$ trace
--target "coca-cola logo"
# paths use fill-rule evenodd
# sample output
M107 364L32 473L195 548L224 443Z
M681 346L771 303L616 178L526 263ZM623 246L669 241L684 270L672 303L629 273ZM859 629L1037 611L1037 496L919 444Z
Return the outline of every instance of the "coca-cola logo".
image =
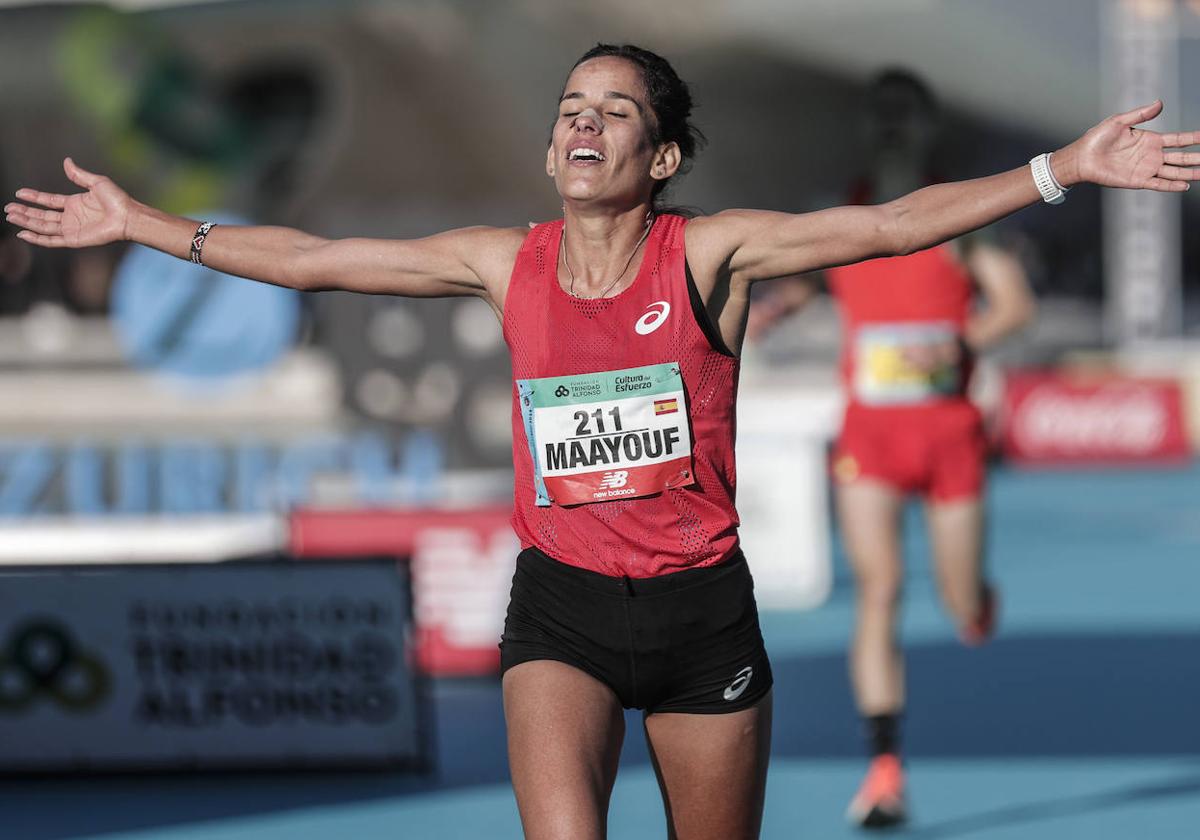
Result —
M1069 392L1054 384L1043 384L1032 389L1016 407L1013 422L1013 437L1019 447L1026 452L1054 452L1065 455L1084 454L1143 455L1152 453L1164 442L1170 420L1168 409L1159 392L1143 387L1102 387L1090 393Z

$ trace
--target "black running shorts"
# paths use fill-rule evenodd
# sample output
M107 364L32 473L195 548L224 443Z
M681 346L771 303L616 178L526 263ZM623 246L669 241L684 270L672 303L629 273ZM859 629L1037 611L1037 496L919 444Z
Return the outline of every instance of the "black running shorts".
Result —
M740 551L721 564L645 579L614 578L561 563L532 547L519 554L501 644L502 671L533 660L558 660L584 671L610 687L624 707L644 709L648 712L727 713L754 706L772 687L772 674L762 639L750 572Z

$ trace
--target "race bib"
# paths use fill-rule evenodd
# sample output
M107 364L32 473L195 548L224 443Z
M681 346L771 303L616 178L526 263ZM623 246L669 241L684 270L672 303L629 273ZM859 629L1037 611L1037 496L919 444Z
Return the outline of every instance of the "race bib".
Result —
M641 497L693 484L692 449L683 383L678 364L663 364L573 376L517 380L518 395L535 471L535 488L538 506L583 504L608 500Z
M870 405L912 404L961 393L961 360L957 355L930 369L919 367L910 359L910 354L923 351L935 354L939 348L958 342L959 331L953 323L906 323L861 325L855 332L853 387L857 401Z

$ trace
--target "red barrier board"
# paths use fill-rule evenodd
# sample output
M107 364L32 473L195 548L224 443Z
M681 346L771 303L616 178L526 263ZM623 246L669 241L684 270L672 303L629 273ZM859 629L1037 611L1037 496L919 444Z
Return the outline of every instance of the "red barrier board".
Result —
M1067 376L1061 373L1024 371L1007 375L1001 423L1002 448L1006 457L1023 464L1129 464L1179 462L1190 457L1184 421L1182 388L1175 380L1118 376L1084 378Z
M499 644L518 545L509 523L511 511L507 506L458 510L413 509L397 510L298 511L290 520L290 552L297 557L342 557L393 554L411 558L417 665L426 673L439 676L494 674L499 668Z

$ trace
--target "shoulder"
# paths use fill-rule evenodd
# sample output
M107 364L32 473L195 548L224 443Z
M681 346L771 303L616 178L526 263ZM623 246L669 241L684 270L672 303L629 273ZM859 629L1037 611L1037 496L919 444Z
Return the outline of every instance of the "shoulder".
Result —
M502 310L509 279L521 248L529 231L525 228L507 228L476 226L449 230L418 240L410 241L405 245L429 249L429 253L439 255L446 261L447 271L462 277L462 282L489 301L498 315Z
M764 226L790 217L790 214L773 211L749 209L728 209L709 216L698 217L690 221L686 229L687 247L702 250L734 250L748 238L762 230Z
M785 218L786 214L769 211L745 209L730 209L708 216L695 218L689 222L685 230L685 243L689 264L697 271L716 274L728 270L730 261L740 248L753 238L775 219Z
M503 228L478 226L458 229L441 235L451 240L451 245L460 255L462 259L485 283L506 280L530 231L525 228Z
M687 229L688 237L719 238L734 235L739 231L753 226L764 218L773 214L769 211L746 209L728 209L709 215L699 216L690 220Z
M452 239L456 245L482 256L496 256L508 254L514 257L521 247L530 231L526 228L512 227L495 227L478 226L461 228L440 235Z

